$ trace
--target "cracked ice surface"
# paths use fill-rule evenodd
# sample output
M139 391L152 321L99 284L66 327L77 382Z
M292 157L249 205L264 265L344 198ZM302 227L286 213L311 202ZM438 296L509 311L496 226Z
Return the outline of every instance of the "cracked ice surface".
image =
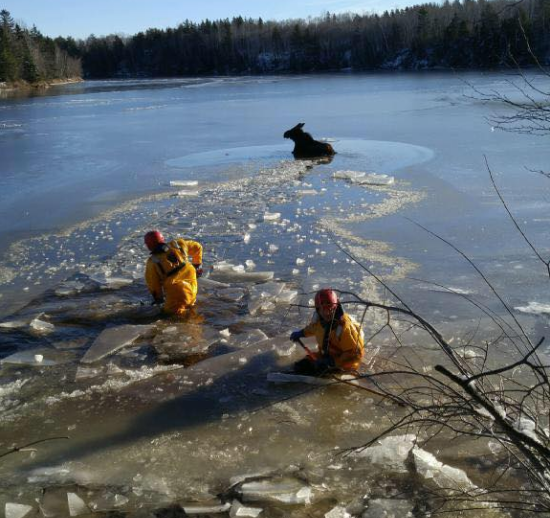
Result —
M235 505L234 512L255 513L255 509L278 505L315 506L317 482L327 479L321 494L338 495L363 483L364 474L333 472L327 467L336 463L330 452L336 441L354 445L386 424L384 407L378 408L348 387L327 387L304 391L304 387L270 384L266 373L288 369L304 352L287 340L290 330L301 327L310 319L313 291L328 284L347 291L377 293L363 271L352 267L332 244L332 239L348 239L366 257L396 279L415 266L392 254L391 246L356 235L348 226L364 219L381 218L421 199L421 194L397 186L355 187L333 179L331 166L307 161L284 162L230 182L200 185L200 194L192 203L165 195L148 198L114 211L105 219L71 229L66 235L43 238L41 250L52 259L30 280L55 280L53 291L33 297L29 306L8 319L1 332L30 351L43 346L43 359L57 362L50 366L2 365L3 374L14 379L24 373L25 384L6 386L3 421L10 423L10 443L24 441L29 429L42 436L71 436L70 441L54 442L19 459L23 471L16 470L13 455L0 469L0 475L31 495L31 485L65 483L104 486L107 504L125 509L149 499L160 504L180 498L208 506L236 474L270 470L272 477L247 481L233 498L261 498L262 506ZM183 235L204 243L205 277L199 280L198 305L182 319L167 318L151 305L143 283L143 266L147 257L141 238L152 223L168 237ZM41 261L22 245L18 252L36 266ZM100 495L83 499L90 508L103 506ZM30 331L27 324L37 317L48 326ZM78 365L79 358L94 358L90 365ZM17 474L27 471L33 482ZM112 249L105 259L105 246Z

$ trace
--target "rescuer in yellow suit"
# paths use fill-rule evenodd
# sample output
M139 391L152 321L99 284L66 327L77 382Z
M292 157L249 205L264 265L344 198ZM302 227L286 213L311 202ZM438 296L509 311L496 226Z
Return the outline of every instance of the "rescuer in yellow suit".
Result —
M176 239L166 243L164 238L159 231L155 230L145 233L144 241L151 254L146 265L145 278L148 288L154 299L155 303L164 303L164 311L169 314L182 315L195 304L198 289L197 278L202 275L202 246L197 242L190 240Z
M292 341L297 341L303 337L315 336L318 347L318 352L312 353L294 365L294 371L299 374L312 375L320 375L331 370L340 371L355 371L359 368L364 352L364 341L361 326L343 311L341 304L335 292L331 289L324 288L318 291L315 297L315 303L316 311L311 323L301 330L295 331L289 336Z

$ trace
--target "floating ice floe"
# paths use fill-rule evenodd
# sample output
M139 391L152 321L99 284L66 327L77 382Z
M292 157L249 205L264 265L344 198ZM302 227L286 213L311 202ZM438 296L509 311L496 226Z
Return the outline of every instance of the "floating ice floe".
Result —
M336 506L327 513L325 513L324 518L352 518L351 514L347 512L346 508L341 506Z
M116 494L111 492L107 492L94 499L89 502L90 508L94 511L109 511L115 508L121 507L127 504L130 500L125 496L120 494Z
M311 195L317 195L318 193L318 191L314 189L302 189L297 191L297 194L302 196Z
M71 472L67 467L59 466L49 466L45 467L37 468L31 471L27 479L29 483L48 484L64 483L69 479Z
M103 373L103 367L96 368L92 367L88 367L78 366L75 375L75 380L78 381L80 380L94 378L98 376Z
M32 506L16 503L7 502L5 505L5 518L23 518L28 515L29 512L33 510Z
M232 504L228 503L220 504L218 505L203 506L195 505L184 505L183 510L189 515L203 515L220 514L225 513L230 510Z
M166 328L155 336L152 343L154 349L162 361L174 362L183 361L191 355L202 354L206 352L212 345L220 340L220 332L206 325L199 325L188 323L171 326Z
M69 511L69 515L72 517L78 516L90 513L90 510L82 498L80 498L76 493L68 492L67 495L67 502Z
M92 363L114 353L120 349L133 343L139 337L151 330L155 326L149 325L124 325L104 330L96 339L80 361L83 363Z
M268 339L268 336L264 332L259 329L255 329L248 332L236 335L231 335L229 343L235 347L243 348L263 341Z
M274 272L270 271L260 272L254 272L246 271L244 265L234 265L226 261L222 261L213 265L210 277L214 280L224 280L228 282L250 282L255 283L268 281L274 277Z
M297 297L298 293L296 290L288 290L285 283L275 282L267 282L267 283L252 287L249 291L250 300L248 305L249 313L253 315L259 311L273 310L276 304L288 304Z
M0 363L34 366L50 366L55 365L59 362L45 358L45 356L52 352L50 350L40 348L42 349L36 349L18 352L0 360Z
M49 333L55 330L55 326L48 322L41 320L38 316L32 320L29 324L30 329L36 332L41 333Z
M426 479L431 480L438 488L454 491L468 491L478 488L470 480L464 471L444 464L437 460L435 456L428 452L415 446L412 451L413 458L416 471Z
M198 190L179 190L175 195L175 196L180 197L192 197L200 195Z
M132 284L135 280L123 277L113 277L104 273L97 273L99 274L90 275L89 278L95 282L99 284L101 289L110 290L116 290Z
M209 278L201 277L198 279L198 283L199 287L208 288L218 289L219 288L229 288L230 286L229 284L213 280Z
M239 492L244 502L276 502L295 505L300 504L309 504L311 501L312 491L310 487L305 485L301 481L294 479L288 478L279 480L269 480L253 482L246 482L241 485Z
M29 325L29 321L18 320L14 320L16 321L8 321L0 323L0 328L5 329L20 329L25 327Z
M234 288L228 287L230 288L225 288L216 290L216 296L221 299L231 302L238 302L242 300L246 294L246 289L236 287Z
M533 314L550 314L550 304L546 304L537 302L529 302L527 306L518 306L513 308L516 310L524 313Z
M65 296L73 296L78 294L84 289L85 285L81 282L72 280L73 281L65 281L56 287L54 291L55 295L60 297Z
M168 183L172 187L193 187L198 185L198 181L196 180L173 180Z
M394 177L385 174L371 173L356 171L338 171L333 174L333 178L349 180L352 183L356 183L362 185L380 185L384 186L393 185L395 181Z
M261 508L256 508L244 506L242 503L237 500L234 500L231 506L229 514L230 518L244 517L251 518L256 518L262 513L263 509Z
M386 437L378 441L378 444L362 450L357 451L352 455L354 457L368 460L371 463L379 466L383 466L387 469L399 472L407 472L406 461L411 450L412 450L417 437L413 434Z
M272 213L269 212L265 212L263 217L264 221L276 221L281 218L281 213L276 212Z

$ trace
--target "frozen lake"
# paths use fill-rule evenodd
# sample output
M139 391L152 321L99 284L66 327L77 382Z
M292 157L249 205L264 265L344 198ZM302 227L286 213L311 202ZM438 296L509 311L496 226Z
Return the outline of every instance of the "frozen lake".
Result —
M524 327L538 336L545 334L550 306L547 274L511 224L489 181L486 158L511 209L543 257L550 253L547 208L550 180L526 169L543 170L550 162L547 138L494 131L488 119L502 107L480 102L472 88L509 93L508 76L496 74L381 74L87 82L51 89L43 96L0 100L0 236L5 244L0 260L0 397L2 450L50 437L69 436L4 458L0 465L0 502L34 506L42 488L51 488L51 513L78 495L92 510L157 508L176 500L221 506L237 476L280 486L259 489L280 494L298 508L292 516L307 516L303 502L312 500L318 514L370 492L372 499L389 499L405 481L389 469L382 472L386 482L377 490L368 466L333 456L333 449L360 445L391 422L393 409L346 386L299 394L305 387L280 387L265 381L268 372L287 368L301 354L285 338L309 319L308 305L317 287L329 285L376 301L389 295L334 244L342 245L448 337L489 336L492 327L459 294L471 295L498 313L503 313L487 286L460 255L413 223L421 224L456 245L479 266L512 307L522 308ZM203 284L196 312L183 321L164 319L150 305L142 277L146 256L141 237L150 227L200 240L205 247L205 267L215 266L210 278L226 285ZM329 140L338 154L324 163L295 161L282 133L300 121L315 137ZM480 452L458 444L440 447L445 458L463 459ZM381 333L371 345L369 358L392 347L392 336ZM366 314L365 336L373 336L384 322L384 315ZM266 516L280 516L279 501L256 496ZM415 361L430 363L442 360L429 347ZM246 282L246 272L274 277L266 283ZM424 345L421 336L411 335L405 345ZM361 319L360 307L346 308ZM242 485L235 495L244 502Z

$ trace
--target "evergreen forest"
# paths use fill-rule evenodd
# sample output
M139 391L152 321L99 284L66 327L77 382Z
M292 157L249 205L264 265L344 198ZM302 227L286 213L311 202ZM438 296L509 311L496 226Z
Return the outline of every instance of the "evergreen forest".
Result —
M175 27L162 30L153 28L132 36L112 35L97 37L93 35L84 40L59 37L54 40L44 37L34 28L30 31L15 25L7 11L2 11L0 41L0 80L24 80L32 82L38 79L79 76L81 65L86 78L163 77L206 75L296 73L349 70L398 69L494 69L512 64L522 66L532 65L534 56L543 64L550 63L550 0L456 0L452 2L446 1L440 4L428 3L377 14L330 14L304 20L268 21L238 17L197 23L186 20Z
M46 83L55 80L81 77L82 73L80 56L71 56L67 51L62 49L53 39L43 36L35 26L29 30L14 22L10 13L6 10L0 10L0 82L15 83L23 82L31 84Z

